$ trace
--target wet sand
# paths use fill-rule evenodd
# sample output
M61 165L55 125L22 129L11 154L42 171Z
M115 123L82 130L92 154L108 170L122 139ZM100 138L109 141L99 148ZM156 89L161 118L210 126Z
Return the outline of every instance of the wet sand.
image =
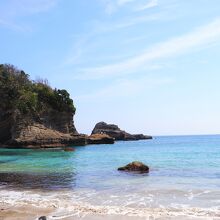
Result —
M50 214L54 211L51 209L45 208L45 209L34 207L27 207L23 206L23 207L12 206L8 207L3 204L0 204L0 220L33 220L37 219L43 215L46 216L50 216Z
M34 205L25 205L21 206L5 204L6 203L0 203L0 220L38 220L38 218L42 216L46 216L48 220L56 220L60 219L65 220L120 220L220 220L220 216L214 216L208 215L206 216L200 215L198 211L195 211L195 215L193 215L193 211L190 215L183 215L170 212L164 213L153 209L151 210L149 209L145 216L140 217L132 213L126 213L126 214L118 212L118 214L105 213L101 213L97 208L97 210L90 208L83 208L79 209L77 214L77 210L71 213L68 207L67 209L54 207L53 203L45 208L41 206L38 207Z

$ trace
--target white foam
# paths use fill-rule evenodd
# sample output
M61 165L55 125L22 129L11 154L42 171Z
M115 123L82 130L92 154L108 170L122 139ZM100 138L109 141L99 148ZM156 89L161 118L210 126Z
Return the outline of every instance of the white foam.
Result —
M79 202L79 195L75 195L73 194L69 195L69 192L55 193L40 193L28 191L16 191L0 190L0 204L4 204L10 206L21 206L23 207L32 205L34 207L50 208L53 207L54 213L48 219L62 219L73 216L83 217L87 215L119 215L127 216L142 217L149 218L150 216L154 218L165 217L187 216L192 217L203 217L209 219L220 219L220 207L218 206L210 208L191 207L188 205L174 204L174 203L169 206L159 205L155 208L146 207L145 201L141 198L139 198L141 203L145 207L129 207L129 203L135 203L131 200L124 206L97 205L92 205L87 202Z

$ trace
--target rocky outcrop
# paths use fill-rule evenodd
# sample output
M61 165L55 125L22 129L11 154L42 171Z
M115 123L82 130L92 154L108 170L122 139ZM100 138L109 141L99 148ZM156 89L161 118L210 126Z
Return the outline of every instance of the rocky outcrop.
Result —
M133 134L132 136L137 140L143 140L148 139L152 139L152 136L140 134Z
M130 140L149 139L150 137L142 135L133 135L121 130L115 125L109 125L103 122L97 124L91 136L79 135L74 125L73 119L76 109L69 93L64 89L54 89L48 85L47 80L41 79L34 81L29 79L29 75L22 70L18 69L12 65L4 64L0 64L0 95L1 99L0 108L0 146L25 147L32 147L36 148L41 147L56 147L72 145L99 144L110 144L114 143L114 140Z
M100 122L96 124L92 132L92 136L94 134L106 134L111 137L115 139L116 140L125 140L123 141L137 140L152 139L152 137L151 136L147 136L142 134L130 134L125 131L121 130L117 125L112 124L108 124L104 122Z
M49 148L71 146L69 145L79 146L89 144L114 144L114 138L104 134L97 134L89 136L78 133L74 125L73 118L73 114L68 112L60 112L53 110L48 111L47 113L45 112L37 117L35 117L32 115L22 115L19 111L9 112L5 112L2 110L0 110L0 140L1 146L13 147L38 148Z
M0 143L5 146L18 147L32 147L34 148L59 147L71 145L86 145L86 135L79 135L75 128L73 121L73 117L72 113L64 112L57 112L53 110L49 112L38 116L40 117L35 117L31 115L22 115L19 111L15 110L14 112L5 112L2 110L0 110Z
M115 139L105 134L94 134L87 137L87 144L114 144L115 140Z
M137 161L133 161L135 162L130 163L125 166L121 167L118 168L119 171L133 172L148 173L149 173L149 167L141 162Z
M76 110L73 101L70 97L69 93L64 89L55 89L51 88L46 80L42 79L35 81L29 80L29 75L13 66L7 64L0 65L0 95L1 99L0 108L0 146L25 147L57 147L71 145L86 145L86 135L79 135L74 125L73 118Z

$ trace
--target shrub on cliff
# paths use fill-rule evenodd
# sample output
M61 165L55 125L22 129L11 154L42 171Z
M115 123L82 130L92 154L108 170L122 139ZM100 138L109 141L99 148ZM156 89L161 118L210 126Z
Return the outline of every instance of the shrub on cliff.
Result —
M2 64L0 67L0 95L1 99L0 106L3 109L7 110L14 109L18 109L21 113L25 114L32 113L39 113L43 111L47 111L49 107L49 109L53 109L61 112L65 111L75 113L75 109L73 101L70 97L69 93L65 90L61 90L53 89L44 81L32 81L29 79L29 75L24 72L19 70L13 66L6 64Z

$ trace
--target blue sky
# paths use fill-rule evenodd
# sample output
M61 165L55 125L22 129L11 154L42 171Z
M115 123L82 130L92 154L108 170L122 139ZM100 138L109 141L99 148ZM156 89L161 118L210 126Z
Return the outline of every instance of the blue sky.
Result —
M220 0L214 0L56 0L0 0L0 51L0 62L13 64L29 73L32 79L40 77L48 79L52 87L65 88L70 92L77 109L75 120L77 129L83 133L90 133L95 124L100 121L117 124L122 128L130 132L156 135L189 134L220 134L220 67L219 63L220 51Z

